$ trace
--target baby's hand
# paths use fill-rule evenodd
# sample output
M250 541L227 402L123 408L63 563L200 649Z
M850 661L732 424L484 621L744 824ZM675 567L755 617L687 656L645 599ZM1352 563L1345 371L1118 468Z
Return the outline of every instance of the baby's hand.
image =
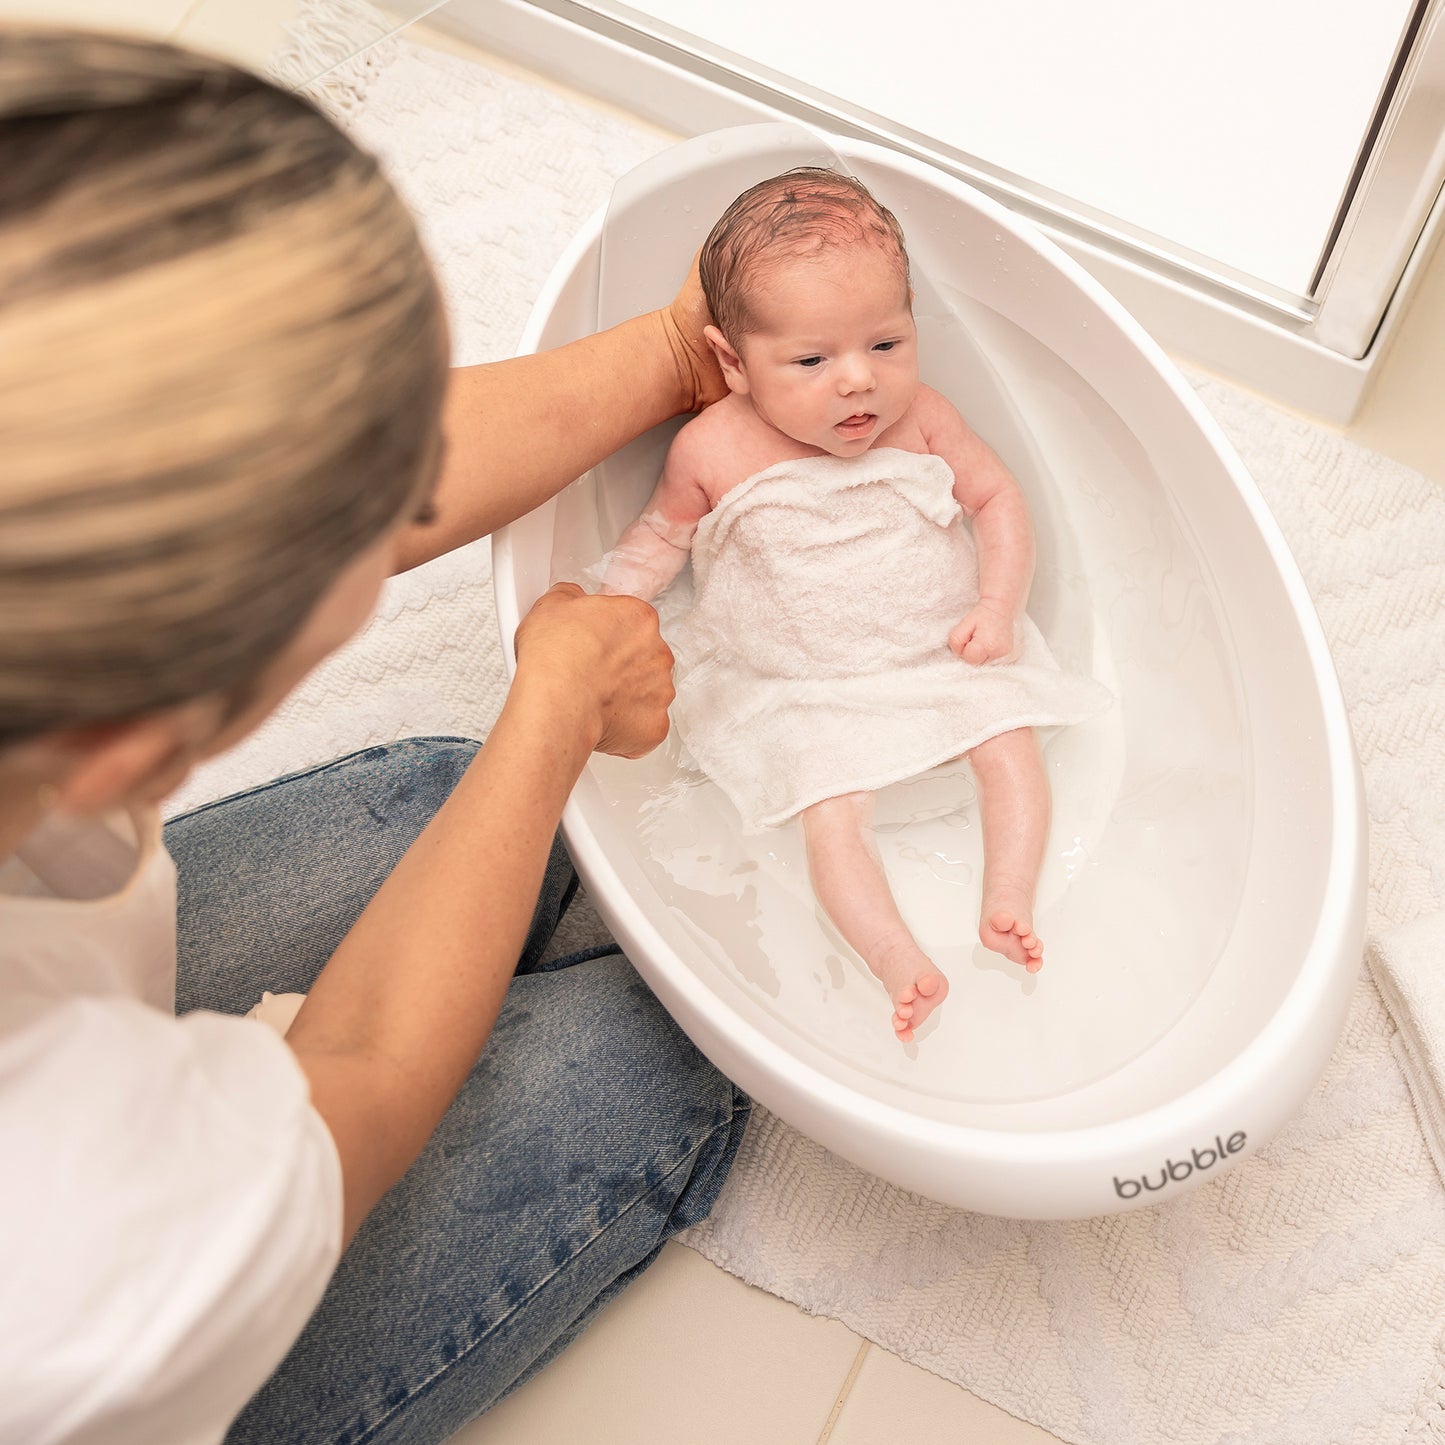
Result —
M1017 653L1014 619L1007 610L981 600L949 634L948 643L951 650L964 661L974 665L1011 660Z

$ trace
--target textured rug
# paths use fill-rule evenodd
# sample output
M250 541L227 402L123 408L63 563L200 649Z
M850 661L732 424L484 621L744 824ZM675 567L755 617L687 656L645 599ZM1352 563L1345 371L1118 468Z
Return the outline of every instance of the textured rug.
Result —
M686 1241L724 1269L854 1331L1078 1445L1346 1445L1445 1440L1445 1197L1390 1046L1394 1025L1364 976L1331 1066L1297 1118L1265 1149L1220 1180L1150 1211L1069 1224L1011 1222L947 1209L862 1173L759 1110L716 1214ZM1332 643L1365 772L1371 847L1370 929L1376 933L1445 907L1445 491L1420 476L1226 386L1198 377L1195 385L1252 470L1292 545ZM446 286L460 362L510 355L546 273L584 218L606 199L612 179L666 143L662 136L545 88L395 40L326 82L322 97L381 156L415 209ZM393 582L365 635L321 669L256 736L188 782L173 811L355 747L414 733L486 734L505 688L484 542Z

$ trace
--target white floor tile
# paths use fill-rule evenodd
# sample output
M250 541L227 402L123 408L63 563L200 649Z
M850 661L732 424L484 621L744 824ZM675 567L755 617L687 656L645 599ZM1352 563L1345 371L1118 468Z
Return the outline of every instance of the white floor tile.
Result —
M682 1245L669 1243L657 1262L595 1320L589 1329L537 1377L452 1439L455 1445L687 1445L815 1445L863 1342L838 1322L808 1316L790 1304L739 1282Z
M889 1445L898 1440L910 1445L1057 1445L1057 1437L1034 1425L1021 1421L966 1391L875 1346L869 1350L826 1441L826 1445Z
M300 0L200 0L173 38L179 43L261 71L285 44L287 24L296 12Z
M121 30L158 38L166 38L182 22L198 0L0 0L0 19L34 20L54 24Z

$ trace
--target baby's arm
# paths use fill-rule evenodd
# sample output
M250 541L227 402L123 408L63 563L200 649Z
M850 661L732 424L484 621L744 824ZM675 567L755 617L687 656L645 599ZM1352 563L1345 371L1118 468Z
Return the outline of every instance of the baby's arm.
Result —
M1007 659L1016 651L1016 625L1025 608L1033 575L1035 555L1033 531L1027 505L1016 480L995 453L968 427L954 407L938 393L924 387L918 405L919 425L929 450L942 457L955 473L954 496L971 521L978 554L980 600L948 636L949 647L965 661L976 664Z
M605 594L629 594L649 601L663 591L676 576L688 558L696 525L712 508L698 470L699 452L696 437L689 437L691 423L681 431L670 446L659 483L639 518L625 530L609 557L600 590Z

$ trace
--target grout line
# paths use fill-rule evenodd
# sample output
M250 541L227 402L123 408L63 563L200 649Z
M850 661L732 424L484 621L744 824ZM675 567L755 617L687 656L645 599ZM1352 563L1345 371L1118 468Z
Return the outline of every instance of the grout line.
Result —
M191 0L180 20L173 26L167 38L171 43L175 43L179 35L195 17L204 4L206 0Z
M826 1445L836 1425L866 1356L871 1348L870 1342L865 1338L861 1344L815 1445Z

